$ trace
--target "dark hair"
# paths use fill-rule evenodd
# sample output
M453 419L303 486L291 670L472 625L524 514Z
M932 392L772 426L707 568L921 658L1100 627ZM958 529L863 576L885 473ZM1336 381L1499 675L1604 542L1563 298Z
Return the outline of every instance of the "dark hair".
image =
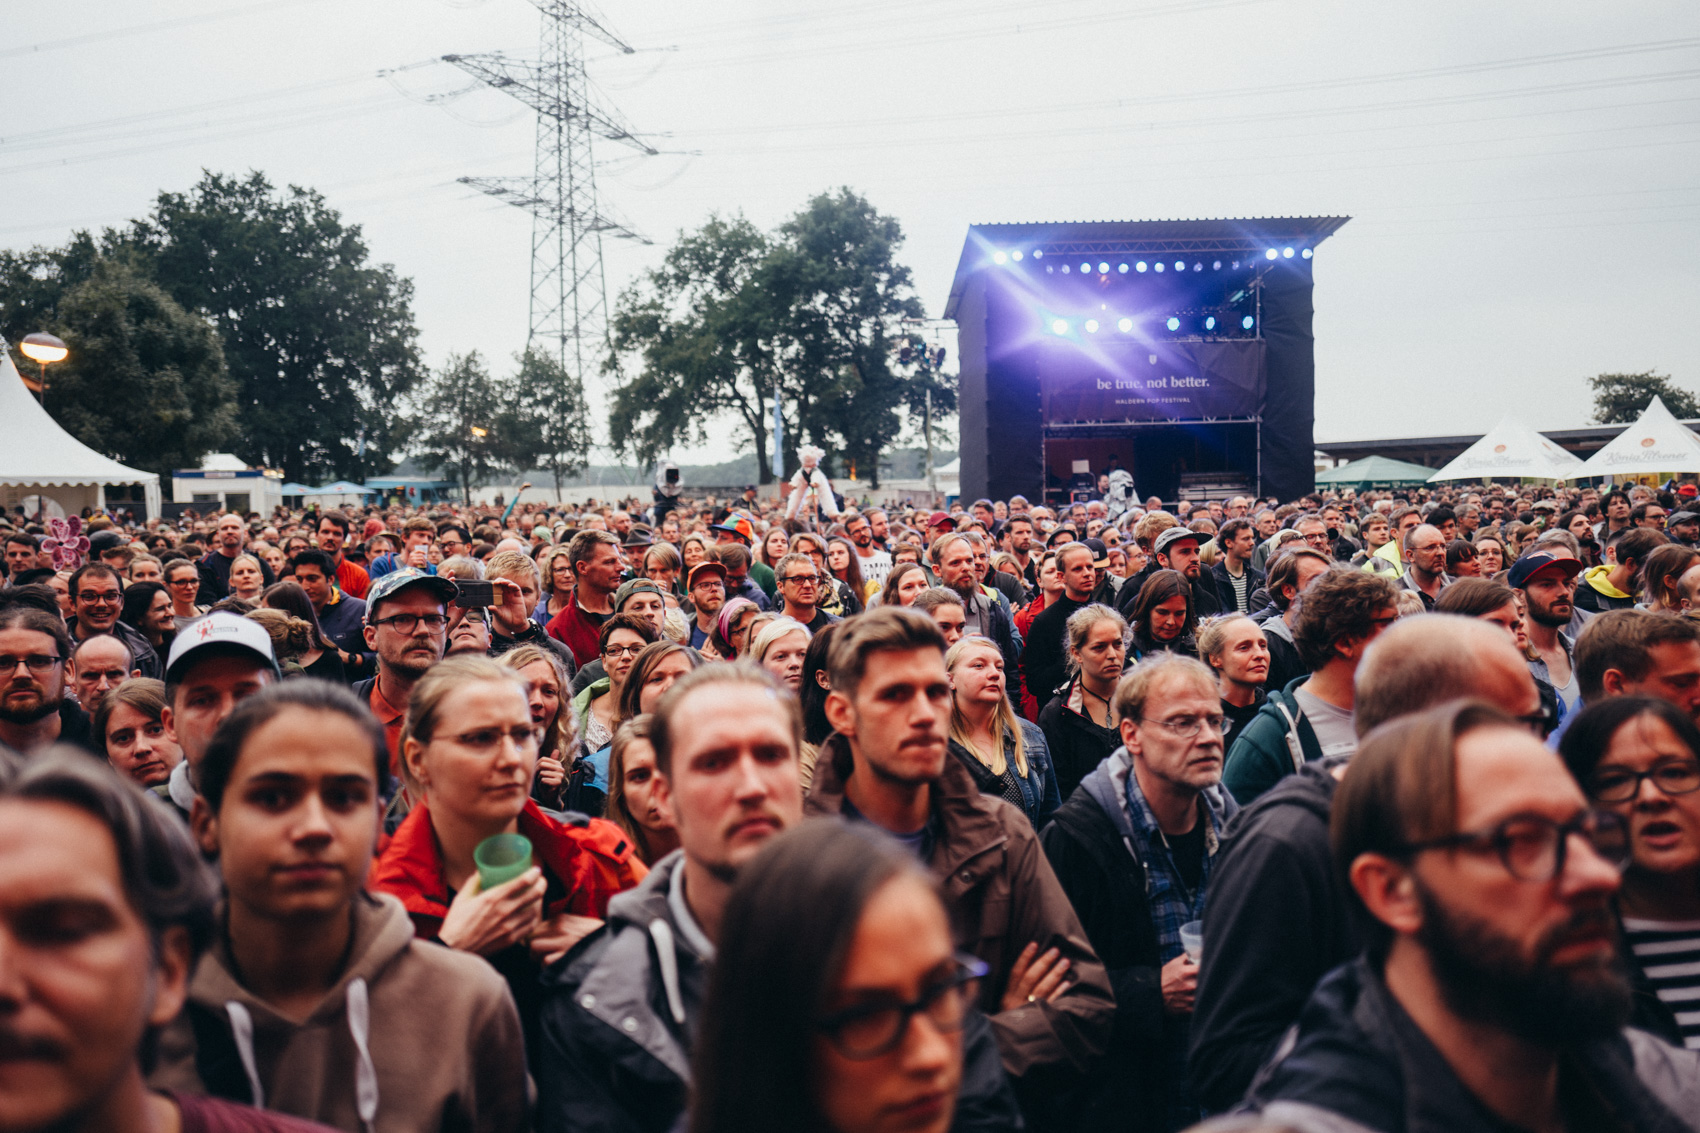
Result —
M51 637L62 660L68 662L73 653L73 642L56 605L53 612L49 613L32 605L17 604L0 608L0 630L19 629L42 633Z
M131 583L123 592L123 605L118 619L138 631L142 630L142 622L152 604L155 595L168 592L162 583L150 582Z
M646 646L637 656L622 688L618 706L618 720L622 722L640 715L641 689L649 675L661 661L677 653L687 657L693 670L703 664L699 654L685 645L668 639L657 639Z
M1516 599L1509 585L1486 578L1465 577L1457 580L1445 588L1436 603L1435 612L1456 614L1473 618L1479 618L1502 608Z
M670 774L672 756L677 732L688 729L692 721L674 719L683 700L698 688L717 684L752 685L766 690L785 713L794 745L800 745L802 729L801 713L795 696L773 676L760 666L747 661L733 663L703 665L678 679L656 705L652 715L650 738L658 770L664 775Z
M819 746L834 731L823 710L829 690L820 685L818 674L828 672L831 647L837 632L843 621L828 624L812 635L805 655L799 691L799 699L803 714L805 742Z
M1448 521L1456 522L1456 513L1451 509L1443 504L1432 509L1428 514L1424 522L1438 528Z
M1332 560L1326 555L1306 545L1290 544L1275 553L1268 563L1267 588L1272 602L1278 609L1285 611L1291 602L1282 593L1286 586L1298 587L1298 561L1307 556L1314 558L1327 566L1332 564Z
M611 635L615 630L626 629L636 633L641 636L647 645L659 641L659 635L654 626L647 618L632 614L617 613L610 616L602 625L598 634L598 655L606 650Z
M33 608L62 621L62 615L56 592L47 584L39 582L25 582L0 589L0 609L15 608ZM44 574L51 578L53 571L32 570L19 572L19 579L32 574Z
M1398 603L1397 588L1386 578L1376 574L1348 568L1332 568L1314 581L1303 593L1292 628L1294 643L1306 668L1313 673L1335 657L1336 644L1348 641L1365 639L1374 633L1376 615Z
M318 518L318 526L327 521L336 526L345 539L351 528L350 520L342 513L335 511L323 511Z
M1456 833L1456 745L1466 734L1487 727L1520 728L1516 721L1498 709L1476 700L1451 702L1388 721L1361 739L1350 773L1342 779L1334 799L1330 821L1330 841L1334 864L1360 924L1368 955L1379 967L1395 936L1391 928L1369 914L1350 881L1351 864L1362 854L1371 853L1402 861L1407 857L1404 846Z
M892 568L888 575L880 596L880 605L898 605L897 593L903 577L909 573L925 570L917 563L899 563Z
M1607 753L1613 739L1621 728L1630 721L1643 716L1653 717L1664 722L1691 753L1700 759L1700 730L1688 715L1666 700L1650 697L1627 696L1605 699L1584 707L1567 726L1557 749L1571 773L1586 794L1594 771Z
M111 577L122 589L123 579L116 569L105 563L97 560L87 563L75 571L71 576L68 583L71 593L75 596L82 580L86 577Z
M436 525L435 534L439 539L443 534L452 531L460 536L459 541L468 544L472 542L471 532L467 527L458 522L447 522Z
M282 611L310 624L314 647L322 650L334 648L324 634L312 604L301 585L292 579L286 579L267 587L260 597L263 606Z
M39 551L40 541L35 535L21 531L12 531L7 533L4 543L26 545L33 550Z
M269 685L244 700L219 725L207 747L199 772L200 793L215 814L222 809L222 800L242 748L252 734L289 707L343 715L364 732L372 746L376 789L382 793L388 785L390 761L385 733L367 705L344 686L310 677Z
M1449 573L1457 574L1457 566L1463 563L1473 561L1478 557L1478 553L1473 543L1463 538L1455 538L1446 546L1446 568Z
M578 563L588 561L594 556L599 545L609 545L619 549L620 539L611 532L586 528L576 532L567 545L568 559L576 578Z
M1162 569L1151 573L1141 588L1130 611L1135 634L1142 639L1148 638L1151 614L1155 607L1173 597L1180 596L1186 600L1186 617L1179 638L1190 639L1196 631L1197 619L1194 599L1190 585L1184 575L1174 570Z
M1255 530L1255 526L1249 518L1237 517L1226 520L1216 534L1218 547L1224 547L1230 542L1243 530Z
M1613 541L1616 547L1617 562L1621 564L1632 562L1638 565L1643 565L1650 554L1659 547L1669 543L1669 539L1660 532L1650 528L1633 527L1621 531L1619 537Z
M937 894L937 885L900 843L866 823L806 822L774 839L741 871L725 908L700 1031L694 1046L691 1133L783 1133L828 1127L811 1094L816 1024L845 966L856 931L871 898L893 879L910 878Z
M1618 670L1631 680L1639 681L1645 678L1652 664L1649 650L1659 644L1700 642L1700 625L1685 617L1672 617L1635 609L1619 609L1598 614L1587 622L1575 645L1574 661L1580 694L1584 702L1591 703L1602 696L1604 675L1609 670Z
M927 648L937 649L942 659L946 648L943 635L935 621L927 614L913 608L881 606L841 623L830 650L828 665L831 688L852 698L866 674L870 658L877 652L904 652Z
M316 548L311 548L297 553L290 561L292 572L303 566L316 566L327 579L336 581L336 566L328 554Z

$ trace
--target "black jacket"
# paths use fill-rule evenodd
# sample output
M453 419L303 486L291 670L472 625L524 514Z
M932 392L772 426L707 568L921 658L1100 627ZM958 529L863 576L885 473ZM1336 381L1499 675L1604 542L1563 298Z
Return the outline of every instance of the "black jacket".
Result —
M1040 705L1046 703L1067 677L1065 641L1067 618L1089 603L1072 600L1065 591L1057 600L1039 613L1030 624L1025 645L1021 655L1022 678L1026 688Z
M1358 952L1359 944L1345 894L1334 869L1329 844L1329 815L1337 782L1331 772L1338 760L1312 762L1286 777L1236 816L1226 831L1204 918L1204 949L1211 961L1202 967L1191 1031L1190 1063L1194 1090L1206 1110L1221 1111L1236 1105L1286 1029L1294 1022L1322 975Z
M141 632L122 620L114 621L110 634L120 639L130 651L133 661L133 668L139 669L143 677L162 681L165 675L163 661L147 639ZM73 616L67 619L67 627L72 636L73 650L82 640L77 635L77 618Z
M1223 612L1227 612L1236 609L1232 579L1228 572L1223 558L1219 558L1210 568L1210 572L1216 595L1220 600ZM1253 612L1258 608L1251 604L1252 597L1266 585L1265 573L1252 567L1248 562L1244 569L1244 577L1247 599L1247 613Z
M1075 684L1072 680L1040 710L1037 723L1045 735L1061 798L1066 802L1073 794L1080 781L1100 764L1121 742L1115 729L1103 727L1067 706Z
M1296 1133L1503 1133L1513 1127L1491 1112L1469 1089L1396 999L1367 960L1359 959L1330 972L1303 1007L1293 1037L1283 1042L1281 1055L1260 1073L1245 1107ZM1700 1109L1700 1053L1671 1046L1643 1032L1625 1028L1610 1037L1569 1044L1562 1050L1560 1091L1566 1101L1565 1124L1576 1130L1632 1130L1636 1133L1693 1133L1688 1119Z

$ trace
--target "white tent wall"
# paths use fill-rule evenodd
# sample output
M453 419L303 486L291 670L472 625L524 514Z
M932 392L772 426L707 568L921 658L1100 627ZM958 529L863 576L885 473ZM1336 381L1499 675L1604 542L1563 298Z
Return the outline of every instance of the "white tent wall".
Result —
M1671 414L1660 398L1655 397L1637 420L1610 442L1590 457L1576 475L1583 476L1641 476L1667 474L1700 473L1700 438Z

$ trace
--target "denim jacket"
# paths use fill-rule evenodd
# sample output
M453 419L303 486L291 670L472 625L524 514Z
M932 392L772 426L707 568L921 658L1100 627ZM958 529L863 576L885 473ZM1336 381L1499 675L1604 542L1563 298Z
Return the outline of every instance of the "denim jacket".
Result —
M1013 734L1006 733L1004 739L1005 757L1022 796L1024 812L1036 831L1042 829L1061 802L1057 780L1044 734L1035 724L1018 717L1017 724L1022 730L1028 774L1024 777L1015 771ZM1001 797L998 779L975 755L954 740L949 743L950 752L966 766L983 793Z

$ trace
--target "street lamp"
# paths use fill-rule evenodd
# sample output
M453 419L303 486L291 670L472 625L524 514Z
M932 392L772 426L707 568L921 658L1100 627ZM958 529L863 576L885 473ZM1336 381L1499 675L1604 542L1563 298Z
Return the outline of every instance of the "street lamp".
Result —
M27 357L37 362L40 370L40 380L38 395L40 401L44 406L46 385L45 370L46 365L61 362L68 356L69 350L66 344L56 336L43 332L36 332L25 336L20 343L20 350Z

